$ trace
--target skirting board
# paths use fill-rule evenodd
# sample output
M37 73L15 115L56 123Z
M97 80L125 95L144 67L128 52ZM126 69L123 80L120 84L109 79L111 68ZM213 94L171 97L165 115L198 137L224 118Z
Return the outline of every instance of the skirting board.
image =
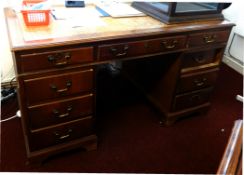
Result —
M224 55L223 58L223 62L230 67L239 73L243 75L244 75L243 71L244 67L243 65L234 59L226 55Z

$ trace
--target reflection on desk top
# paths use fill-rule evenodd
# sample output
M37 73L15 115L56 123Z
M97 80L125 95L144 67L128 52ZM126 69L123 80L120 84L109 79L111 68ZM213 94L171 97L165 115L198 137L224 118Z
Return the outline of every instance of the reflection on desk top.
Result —
M5 14L11 48L14 51L21 50L25 50L37 48L44 48L54 46L59 46L71 44L80 43L85 43L104 40L125 38L155 35L156 34L165 34L182 32L192 30L197 30L214 28L219 27L233 26L233 24L229 22L225 21L203 21L187 23L176 24L172 24L168 25L163 23L148 16L132 17L122 18L100 17L101 25L94 25L78 27L67 27L67 23L66 23L61 20L56 20L52 19L51 24L45 27L32 27L26 28L18 17L13 10L9 8L5 8L4 11ZM95 8L94 6L89 8Z

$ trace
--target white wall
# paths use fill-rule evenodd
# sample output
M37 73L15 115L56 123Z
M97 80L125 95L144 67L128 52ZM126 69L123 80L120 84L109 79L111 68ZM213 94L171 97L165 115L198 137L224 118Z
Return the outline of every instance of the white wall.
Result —
M5 21L4 17L3 8L9 6L7 5L11 4L11 1L5 0L0 0L0 33L1 37L0 42L0 62L1 80L3 82L8 82L15 76L14 71L12 59L10 50L9 45L6 28Z
M234 0L229 8L228 8L224 10L223 9L223 13L225 17L226 18L231 21L235 23L236 23L236 25L235 29L238 33L242 34L243 37L244 35L244 11L243 13L244 1L242 0Z
M224 64L225 63L238 72L242 74L243 74L244 52L244 14L243 9L244 5L244 1L240 0L235 0L230 7L223 11L225 18L235 23L236 25L233 29L230 36L225 52L223 60Z

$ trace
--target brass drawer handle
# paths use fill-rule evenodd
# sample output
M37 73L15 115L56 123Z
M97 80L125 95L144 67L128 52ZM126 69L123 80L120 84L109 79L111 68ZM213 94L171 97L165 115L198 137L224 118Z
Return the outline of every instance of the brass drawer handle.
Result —
M53 55L49 55L47 56L49 63L50 61L53 65L58 67L67 65L69 63L69 59L71 59L71 53L69 52L65 52L67 53L58 53Z
M51 83L50 88L54 91L58 93L63 93L68 91L72 84L72 83L70 80L66 82L66 88L62 89L58 89L56 85L52 84Z
M211 43L215 42L216 36L217 35L207 35L209 36L204 36L204 38L203 38L205 43Z
M196 62L201 64L202 63L206 62L207 59L203 57L197 57L193 59L196 61Z
M65 62L59 62L54 65L56 66L63 66L68 64L68 61L63 61Z
M191 102L196 102L200 100L201 100L201 95L197 94L190 97L190 99Z
M71 109L72 111L72 106L68 106L66 110L67 110L67 112L62 114L58 114L60 113L57 109L53 109L53 114L58 118L64 118L69 116L70 114Z
M70 134L72 131L72 129L69 129L66 134L62 135L61 136L58 132L54 132L55 136L59 138L56 139L60 140L63 140L68 138L69 136L70 138Z
M178 42L177 40L172 40L174 41L162 41L162 45L167 49L171 49L175 48Z
M119 51L118 53L118 49L113 47L110 48L110 52L116 57L121 57L127 55L129 47L128 45L125 45L120 53Z
M194 84L198 87L200 87L204 85L207 80L207 78L200 78L202 79L198 79L194 80Z

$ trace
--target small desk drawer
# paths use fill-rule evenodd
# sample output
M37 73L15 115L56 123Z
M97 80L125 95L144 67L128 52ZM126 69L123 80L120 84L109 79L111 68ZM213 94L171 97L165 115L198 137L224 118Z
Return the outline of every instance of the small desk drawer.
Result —
M93 77L93 69L87 69L89 70L85 70L69 73L54 75L50 76L24 80L24 87L26 94L26 98L29 105L38 102L55 98L62 97L69 95L77 94L77 95L82 92L87 92L91 90L92 91L94 78Z
M49 127L44 129L31 131L30 138L30 148L32 151L37 150L51 146L52 146L70 141L76 139L93 134L93 119L91 116L85 118L66 123L62 125L56 125L52 127Z
M186 36L181 35L181 36L168 37L151 40L150 39L147 43L147 53L151 53L166 52L174 51L178 50L183 49L186 47Z
M186 53L183 58L182 64L182 68L187 68L199 66L212 63L216 61L216 57L219 51L220 50L206 50L208 51L203 51L190 53Z
M179 93L196 90L203 88L209 87L214 85L215 82L217 78L218 72L218 68L214 69L208 70L207 71L197 72L197 73L181 75L181 76L177 89L177 93Z
M73 120L90 115L92 114L94 101L93 94L89 94L87 95L81 96L65 100L52 102L53 103L42 104L37 106L33 106L28 108L28 113L30 121L30 125L31 129L37 129L43 127Z
M188 108L197 106L205 103L209 101L210 96L212 89L213 88L208 88L206 89L200 90L189 93L181 94L176 96L172 107L173 111L183 110Z
M188 45L189 47L206 46L210 44L223 43L228 41L228 39L230 31L228 30L221 30L219 31L209 32L193 34L190 35L188 41Z
M19 60L20 68L21 72L26 72L40 70L56 68L60 68L68 66L80 64L93 61L94 58L93 53L93 47L83 47L81 48L77 48L58 51L47 52L30 54L25 55L21 55Z
M140 41L138 42L132 42L115 44L107 45L103 45L99 46L98 51L98 59L101 60L106 60L123 58L128 57L137 56L142 55L146 53L146 50L145 45L146 45L145 41Z

